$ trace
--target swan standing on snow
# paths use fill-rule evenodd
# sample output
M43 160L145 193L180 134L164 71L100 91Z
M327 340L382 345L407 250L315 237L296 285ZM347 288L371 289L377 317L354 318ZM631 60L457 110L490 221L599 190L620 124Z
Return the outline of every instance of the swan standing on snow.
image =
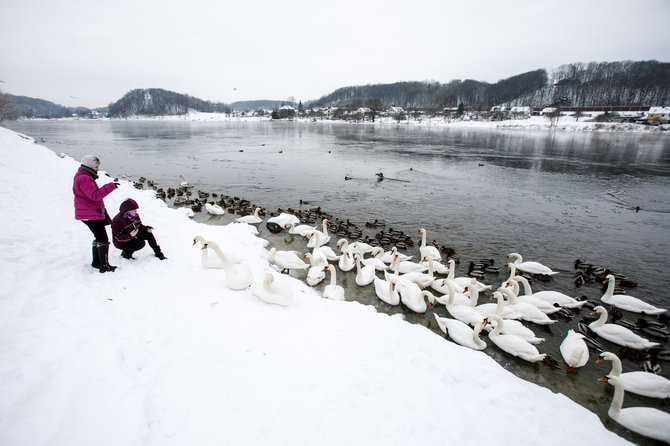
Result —
M452 340L460 345L476 350L482 350L486 348L487 344L479 336L482 330L482 323L480 322L476 323L474 329L471 328L466 324L455 319L441 317L434 313L433 313L438 325L443 332L449 336Z
M439 251L436 247L432 246L426 246L426 232L425 228L421 228L417 233L422 235L420 248L419 248L421 256L422 257L430 256L437 261L441 261L441 255Z
M368 285L373 282L375 276L375 269L374 265L370 265L361 267L362 254L355 254L354 263L355 261L357 271L355 281L360 286L364 286Z
M291 287L286 285L282 280L275 277L271 272L266 272L261 288L256 287L254 290L254 294L260 299L267 303L285 306L289 305L293 302L294 296Z
M252 215L243 216L236 219L237 223L257 224L261 223L262 219L259 217L259 213L261 209L257 207Z
M521 255L517 253L511 253L507 255L507 259L515 258L514 264L516 268L520 271L526 272L531 274L546 275L554 275L559 273L554 271L539 262L523 262L523 259Z
M282 273L288 273L290 269L304 270L308 269L309 265L303 261L295 251L279 251L272 247L268 254L268 259L269 263L275 265L280 268Z
M607 323L608 313L604 307L600 306L596 306L592 314L600 313L599 319L589 324L589 328L599 336L616 344L629 347L636 349L645 349L657 346L660 344L648 340L636 334L629 329L620 325Z
M324 273L327 269L330 273L330 284L325 286L323 293L323 297L333 300L337 300L341 301L345 300L344 291L343 287L336 284L336 270L334 266L330 264L323 268Z
M559 292L550 290L541 291L533 293L533 291L530 284L526 278L521 276L512 277L519 282L521 282L524 288L524 295L531 296L541 299L553 305L556 304L566 308L581 308L588 301L579 301L574 298Z
M202 249L207 242L205 240L201 235L196 235L193 240L193 247L196 243L200 243L201 251L201 262L204 267L208 268L223 269L225 266L220 257L218 256L210 256L208 250ZM240 258L230 253L225 253L224 256L227 262L234 263L240 263L244 261Z
M224 215L225 213L225 209L218 205L217 204L205 203L205 207L207 212L212 215Z
M607 283L607 289L605 293L601 298L602 301L610 305L613 305L621 309L637 313L656 315L668 311L664 309L658 308L635 297L627 295L614 294L615 282L615 277L611 274L609 274L603 283Z
M203 245L202 249L206 250L211 248L217 255L222 262L226 277L226 285L233 290L242 290L250 287L253 281L253 277L249 266L243 263L233 262L228 259L215 242L209 241Z
M670 380L662 376L647 372L642 371L638 371L622 373L622 363L618 356L610 352L602 352L596 363L600 363L607 359L612 362L612 367L608 375L618 377L622 383L625 391L654 398L666 399L670 398Z
M494 320L498 323L494 330L489 333L489 337L493 343L497 345L501 349L508 353L530 362L536 362L541 361L546 357L545 353L540 354L536 347L532 344L517 336L501 334L504 327L504 320L497 315L492 314L487 316L485 323L489 320Z
M608 415L617 422L630 430L651 438L670 443L670 414L654 408L644 407L631 407L622 409L624 394L624 389L623 384L619 378L611 375L606 376L599 381L608 382L615 388L611 405L608 411Z
M574 330L570 329L565 338L560 345L559 349L562 356L567 365L569 366L568 371L572 371L576 367L582 367L588 362L589 356L589 350L587 345L584 340L585 336L583 334L574 332Z

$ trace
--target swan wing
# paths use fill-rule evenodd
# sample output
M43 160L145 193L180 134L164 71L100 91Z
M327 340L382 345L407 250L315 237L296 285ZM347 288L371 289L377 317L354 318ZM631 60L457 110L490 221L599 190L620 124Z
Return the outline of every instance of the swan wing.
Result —
M517 336L500 334L501 335L493 335L490 332L489 336L492 341L500 348L508 353L530 362L534 362L541 361L547 354L540 354L535 346Z
M670 398L670 380L662 376L642 371L622 373L619 377L623 384L625 391L632 392L641 395L657 398L661 398L665 399Z
M642 407L629 407L621 410L618 417L615 419L618 423L631 430L651 438L661 440L666 442L670 442L670 414L654 408Z
M613 305L621 309L637 313L652 314L660 314L667 311L664 309L658 308L633 296L625 295L619 295L607 296L605 295L601 297L602 301L610 305Z

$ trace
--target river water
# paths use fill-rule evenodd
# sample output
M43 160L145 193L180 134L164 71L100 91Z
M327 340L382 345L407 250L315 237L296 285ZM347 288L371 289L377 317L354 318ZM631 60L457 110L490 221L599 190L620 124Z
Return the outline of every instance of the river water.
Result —
M666 274L670 249L670 136L662 133L585 132L466 129L396 125L254 121L198 122L158 121L18 121L6 126L36 138L57 153L63 152L77 159L89 152L102 158L102 168L114 176L147 177L161 187L178 187L180 174L196 185L195 189L241 197L271 212L279 208L308 209L317 207L341 220L348 220L362 228L365 235L372 236L381 229L367 229L364 222L381 221L388 227L411 234L416 244L406 252L418 256L419 228L426 228L429 240L453 248L461 261L457 266L457 275L466 275L469 260L493 259L502 268L508 253L520 252L526 260L540 261L560 273L547 282L533 281L533 291L551 289L597 301L603 292L594 282L578 288L574 284L576 258L620 272L640 284L626 292L658 306L670 308L670 280ZM549 327L531 326L538 336L548 339L538 347L559 362L561 369L518 361L490 344L485 352L514 374L565 395L597 413L609 428L639 444L655 444L622 428L606 417L613 389L595 380L609 371L609 364L596 364L597 352L592 351L587 366L567 374L558 347L568 331L591 311L583 309ZM375 306L378 311L390 314L402 313L409 322L422 324L441 335L430 312L418 315L402 307L392 307L376 299L373 286L357 287L353 273L338 273L338 282L345 287L347 299ZM279 248L305 251L305 242L285 234L273 235L261 224L260 235ZM669 412L668 402L626 394L624 406L653 406ZM227 224L233 216L212 217L203 212L194 218L212 224ZM499 275L487 274L483 281L496 287L508 276L503 268ZM624 371L639 370L642 363L624 358ZM602 340L606 349L618 353L620 347ZM661 362L664 376L670 377L670 363ZM433 310L441 316L447 316L444 307ZM334 248L338 237L333 236L329 245ZM378 181L377 172L382 172L386 179ZM638 315L626 314L626 318L634 321Z

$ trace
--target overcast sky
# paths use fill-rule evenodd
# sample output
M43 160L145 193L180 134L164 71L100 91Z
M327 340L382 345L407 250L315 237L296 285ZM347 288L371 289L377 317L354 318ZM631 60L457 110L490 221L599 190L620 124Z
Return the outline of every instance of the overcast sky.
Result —
M402 1L334 0L233 0L113 0L0 0L0 91L45 99L62 105L94 107L106 106L134 88L162 88L217 102L264 99L311 101L344 86L427 80L443 82L467 78L491 82L540 68L550 69L572 62L639 60L670 61L670 0L408 0Z

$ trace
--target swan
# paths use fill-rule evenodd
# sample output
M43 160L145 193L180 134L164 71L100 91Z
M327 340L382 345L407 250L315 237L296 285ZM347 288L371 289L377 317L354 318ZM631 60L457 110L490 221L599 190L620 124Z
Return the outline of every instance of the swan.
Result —
M306 281L308 285L312 286L316 285L325 279L325 275L324 268L328 265L328 261L321 253L317 252L317 254L313 255L310 253L306 253L302 258L308 258L310 262L310 267L307 272Z
M493 297L499 302L493 307L495 310L493 314L495 314L503 318L504 324L501 333L515 335L533 344L538 344L544 341L544 338L538 338L532 330L524 325L520 322L514 319L509 319L504 317L504 307L503 305L504 299L501 292L495 292ZM489 332L497 326L497 321L493 320L489 320L487 325L483 328ZM480 305L474 308L480 312L480 314L485 314L480 311L485 309L489 310L487 314L491 313L491 304L483 304L488 306L486 307Z
M262 219L259 217L259 213L261 209L258 207L256 207L254 212L253 215L249 215L240 217L235 220L239 223L256 224L262 223Z
M323 219L322 224L322 231L315 230L311 233L312 235L317 234L319 235L319 240L321 244L320 246L328 243L331 237L328 233L328 227L330 224L327 219ZM316 237L310 235L309 240L307 247L312 249L316 244Z
M453 318L465 323L473 326L479 322L483 322L484 318L475 308L465 305L456 305L454 302L454 287L453 283L449 281L447 285L449 288L449 297L446 305L446 309Z
M378 278L376 275L373 280L376 294L379 299L390 305L398 305L400 302L400 297L393 282L389 280L385 280Z
M221 215L225 214L225 209L218 205L217 204L205 203L205 207L207 212L212 215Z
M302 236L307 237L309 232L316 230L316 228L312 226L301 224L297 225L292 222L288 222L283 225L284 229L288 229L289 234L293 234Z
M523 262L523 259L521 255L517 253L511 253L507 255L507 259L515 258L514 265L519 271L523 271L528 273L542 275L554 275L559 273L554 271L539 262Z
M221 261L226 275L226 285L233 290L242 290L250 287L253 281L253 277L249 266L244 263L234 262L230 261L215 242L207 241L202 248L204 250L211 248L217 255Z
M530 284L526 278L522 276L517 276L513 278L523 284L525 295L530 295L543 300L553 305L557 304L563 307L572 309L577 308L581 308L588 301L579 301L574 298L559 292L550 290L541 291L533 293L533 291Z
M339 262L338 260L338 265L341 271L346 272L351 271L355 266L353 255L350 250L345 250L340 257Z
M510 318L523 320L541 325L547 325L555 323L557 321L550 318L543 312L533 305L525 302L518 302L516 296L512 291L505 288L499 288L498 291L500 291L508 297L509 303L504 307L516 315L516 317L510 316Z
M364 265L373 265L377 271L385 271L387 266L384 262L382 262L380 258L383 253L383 248L379 247L376 247L372 250L370 258L364 258L361 260Z
M644 407L631 407L622 409L624 394L624 388L620 378L610 375L598 381L608 382L615 387L612 402L608 411L608 415L618 423L632 431L648 437L670 443L670 414L654 408Z
M568 366L568 372L570 372L576 367L582 367L588 362L589 356L589 348L584 340L585 336L570 329L560 345L559 349L562 356Z
M411 310L417 313L425 313L427 308L426 297L432 306L434 302L434 296L428 291L423 291L414 283L405 281L399 278L396 282L396 286L401 299L401 302Z
M596 306L592 314L600 313L599 319L587 325L589 328L599 336L619 345L626 346L637 349L645 349L660 345L658 343L652 342L636 334L629 329L617 324L606 323L608 316L607 310L601 306Z
M294 301L294 296L291 288L281 281L276 279L274 274L267 272L264 277L261 289L255 286L254 294L260 299L267 303L285 306L289 305Z
M341 257L335 253L329 246L323 245L320 241L320 234L317 230L311 234L317 239L313 248L313 255L322 255L329 261L338 261Z
M517 302L522 302L530 304L534 306L544 313L547 314L553 314L561 310L561 306L556 306L536 297L532 295L524 294L526 295L519 295L519 290L520 290L517 278L512 279L508 280L505 288L512 287L512 292L515 296Z
M301 257L294 251L289 251L277 250L273 246L268 253L268 259L269 263L281 268L281 273L287 272L292 269L305 270L309 268L309 265L303 261Z
M459 277L455 277L455 262L452 258L448 262L449 266L447 278L443 280L450 280L459 288L464 288L471 284L471 277L467 277L463 276ZM491 289L491 285L487 285L481 282L477 281L475 283L479 292Z
M375 248L371 245L363 242L357 241L356 240L353 244L354 248L354 251L362 254L366 254L371 253L374 249Z
M501 349L508 353L530 362L536 362L541 361L546 357L545 353L540 354L534 345L519 337L514 335L501 333L504 328L504 321L499 315L491 314L486 316L485 325L490 320L495 320L497 324L494 330L489 333L489 339Z
M608 375L618 377L622 384L625 391L630 392L649 397L666 399L670 398L670 380L662 376L647 372L642 371L638 371L622 373L622 362L616 354L609 352L602 352L596 363L600 363L607 359L612 362L612 367Z
M202 249L206 243L205 238L199 235L196 235L193 240L193 247L196 243L200 243L201 251L201 262L204 267L209 268L223 269L225 265L218 256L209 256L209 252L205 249ZM243 262L243 260L237 256L229 253L225 253L225 257L228 262L237 263Z
M476 350L482 350L486 348L487 344L479 336L482 330L482 323L480 322L476 323L473 330L466 324L458 320L449 318L441 317L434 313L433 314L440 329L452 339L452 340L460 345Z
M518 319L520 315L511 309L504 299L503 293L499 290L494 292L491 298L496 300L496 304L490 303L481 304L476 306L473 308L483 316L491 313L496 314L506 320L509 319Z
M330 264L323 268L324 273L327 269L330 273L330 281L329 285L326 285L323 292L323 297L333 300L337 300L341 301L345 300L344 292L344 288L336 283L336 270L334 266Z
M286 224L290 223L294 223L296 225L300 223L300 220L294 215L282 212L279 216L272 217L268 219L266 224L273 223L278 225L283 228Z
M412 256L408 256L404 254L398 252L397 247L393 246L391 250L383 253L381 257L382 261L387 264L391 264L395 260L396 256L402 261L406 261L411 260Z
M449 270L449 267L445 265L434 259L433 260L433 267L434 273L439 274L448 274ZM428 265L429 261L432 257L428 256L424 256L426 257L423 257L420 263L421 264L425 266Z
M447 305L451 291L448 285L442 279L433 281L430 285L434 290L442 294L442 296L435 296L435 300L442 305ZM454 296L453 301L454 305L464 305L473 307L476 305L478 298L478 292L473 302L473 297L467 293L462 293L455 290L455 286L452 282Z
M601 301L606 303L631 312L654 315L660 314L668 310L658 308L635 297L628 295L614 294L615 282L615 277L609 273L603 283L607 283L607 290L601 298Z
M375 275L375 267L372 265L361 267L362 254L355 254L354 262L356 266L357 271L355 281L360 286L364 286L368 285L373 282Z
M436 247L432 246L426 246L426 232L425 228L422 228L416 233L421 234L422 238L420 248L420 253L422 257L431 256L437 261L441 261L441 255L439 251Z
M188 181L186 180L184 176L180 174L181 183L179 184L183 187L189 188L194 186L193 185L190 181Z
M406 273L401 276L402 279L411 281L423 288L429 287L435 280L433 269L433 260L429 256L428 273L421 272L417 271Z
M424 272L428 270L428 267L417 263L405 260L401 261L397 255L391 265L386 269L395 270L397 264L400 274L405 274L413 271Z

